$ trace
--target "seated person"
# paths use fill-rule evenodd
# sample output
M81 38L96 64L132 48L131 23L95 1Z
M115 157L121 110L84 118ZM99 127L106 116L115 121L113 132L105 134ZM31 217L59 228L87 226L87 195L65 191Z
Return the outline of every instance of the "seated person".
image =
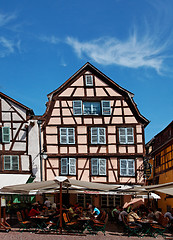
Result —
M169 222L173 223L173 214L172 216L173 212L173 209L170 210L172 211L168 211L164 214L164 218L168 218L169 220Z
M111 215L112 213L112 217L115 217L115 213L117 215L119 215L120 211L119 206L114 206L116 207L112 210Z
M79 215L75 213L73 209L73 205L71 203L70 206L68 210L68 214L71 220L76 219L80 216Z
M120 209L122 210L119 215L118 219L121 224L123 222L123 218L128 215L127 210L125 207L124 209Z
M163 216L162 209L161 208L157 208L157 209L154 213L156 221L159 221L160 217Z
M142 225L136 221L141 219L140 218L137 213L137 210L139 209L135 208L135 209L130 211L130 212L127 216L127 220L129 224L138 226L138 227L142 228Z
M36 216L41 214L40 213L36 205L34 205L30 211L28 215L30 217Z
M93 205L93 210L92 214L97 217L100 213L100 210L94 206Z
M148 212L147 218L150 220L154 220L154 218L155 216L152 208L150 208L149 207Z

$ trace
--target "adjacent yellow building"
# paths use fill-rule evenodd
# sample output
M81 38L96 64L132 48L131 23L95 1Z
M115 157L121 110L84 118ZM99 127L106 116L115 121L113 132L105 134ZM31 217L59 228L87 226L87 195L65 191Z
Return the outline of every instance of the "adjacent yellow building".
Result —
M151 141L146 144L146 152L149 159L149 161L152 165L152 172L151 176L147 181L147 185L158 184L168 183L169 182L173 182L173 120L168 126L154 137ZM159 193L159 194L161 198L158 202L158 207L162 209L163 213L170 209L173 208L173 196L171 196L164 194Z

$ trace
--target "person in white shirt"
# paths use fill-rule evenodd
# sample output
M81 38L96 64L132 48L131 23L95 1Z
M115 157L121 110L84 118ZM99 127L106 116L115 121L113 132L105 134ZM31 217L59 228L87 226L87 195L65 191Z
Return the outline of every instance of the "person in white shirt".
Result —
M51 205L50 199L49 201L48 198L46 198L44 204L44 206L45 204L47 208L50 209Z
M166 217L170 220L169 221L173 223L173 218L172 213L173 215L173 208L169 213L169 211L164 214L165 219Z

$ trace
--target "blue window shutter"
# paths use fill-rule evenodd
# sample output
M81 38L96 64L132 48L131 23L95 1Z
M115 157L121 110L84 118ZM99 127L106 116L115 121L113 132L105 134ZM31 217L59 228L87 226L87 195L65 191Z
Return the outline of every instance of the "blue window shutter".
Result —
M74 101L73 102L73 114L76 115L82 115L82 101L80 100L76 100Z
M61 174L64 175L68 175L68 159L66 158L61 158Z
M134 139L133 128L126 128L126 130L127 134L126 132L127 138L127 143L129 144L133 144L134 143Z
M99 175L106 175L106 159L99 159Z
M76 159L74 158L69 158L69 174L72 175L76 175Z
M127 160L128 162L128 175L130 176L134 176L135 175L135 171L134 167L135 169L134 163L134 159L129 159Z
M106 128L98 128L98 143L101 144L105 144L106 142L105 129Z
M11 156L6 156L8 155L4 156L4 170L11 170Z
M92 175L98 175L98 159L96 158L92 158L91 161L91 171Z
M75 129L73 128L69 128L67 129L68 131L67 130L68 139L67 143L70 144L75 144Z
M10 128L8 127L2 127L2 142L5 143L10 143Z
M119 140L120 144L126 144L126 129L124 128L119 128Z
M98 128L91 128L91 143L93 144L97 144L98 142Z
M127 170L127 160L125 159L120 159L120 174L121 176L125 176L128 175Z
M102 114L105 115L111 115L111 108L110 101L102 101Z
M67 144L67 128L60 128L60 143L63 144Z
M12 170L19 170L19 156L11 156L12 162Z

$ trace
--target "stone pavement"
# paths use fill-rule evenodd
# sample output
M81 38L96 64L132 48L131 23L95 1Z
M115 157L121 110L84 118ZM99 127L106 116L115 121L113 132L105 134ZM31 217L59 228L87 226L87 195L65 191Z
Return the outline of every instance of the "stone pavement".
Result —
M9 233L1 232L0 233L0 240L55 240L53 239L62 240L120 240L137 240L141 238L135 237L122 236L122 235L115 232L115 233L110 232L106 232L106 236L103 235L105 234L99 233L96 235L89 235L87 234L86 236L72 235L66 235L48 234L38 234L26 232L22 232L10 231ZM152 240L155 238L148 237L144 237L143 240ZM162 240L164 239L160 236L156 239L158 240ZM169 238L169 239L173 239L173 238Z

